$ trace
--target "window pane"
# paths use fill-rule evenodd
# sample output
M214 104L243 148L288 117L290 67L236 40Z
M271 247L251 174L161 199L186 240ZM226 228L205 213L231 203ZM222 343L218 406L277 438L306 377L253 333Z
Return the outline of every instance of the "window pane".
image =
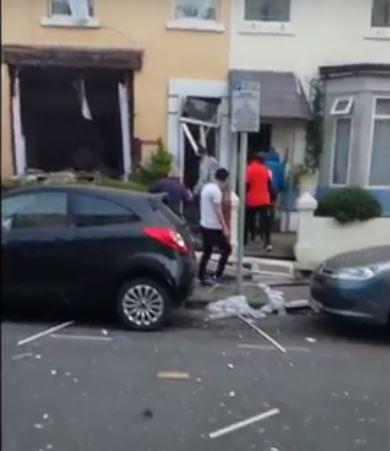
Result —
M53 15L71 15L71 11L69 3L69 0L52 0L52 7L51 11Z
M194 18L206 20L217 20L217 0L176 0L175 18Z
M75 195L73 198L73 207L77 226L81 227L100 226L116 224L130 223L138 220L135 214L134 214L126 208L109 201L92 196Z
M36 193L17 196L6 199L2 204L2 221L8 221L11 228L50 227L59 227L67 225L67 195L64 193Z
M384 185L389 186L390 182L390 120L378 120L375 121L373 140L373 145L371 163L370 184L380 186Z
M245 0L245 20L256 21L265 21L288 22L290 19L290 0Z
M378 99L376 103L376 115L383 115L390 116L390 99Z
M372 15L372 27L390 27L390 0L373 0Z
M84 2L87 2L88 14L89 18L94 16L93 0L51 0L52 4L51 9L51 15L60 15L73 16L77 17L83 10L85 10Z
M340 119L336 121L336 129L335 146L334 155L333 176L333 180L332 180L334 184L346 184L347 180L349 159L350 137L351 125L351 119Z

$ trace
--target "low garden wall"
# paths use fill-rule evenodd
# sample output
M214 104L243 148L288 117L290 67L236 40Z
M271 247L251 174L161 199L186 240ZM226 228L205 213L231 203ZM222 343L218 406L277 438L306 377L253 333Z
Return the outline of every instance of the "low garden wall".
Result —
M313 216L317 206L317 201L308 193L304 193L298 200L297 205L299 216L297 239L295 246L296 266L298 270L313 270L326 259L341 253L368 247L390 245L390 217L377 218L361 222L357 221L352 223L344 224L340 224L333 218Z

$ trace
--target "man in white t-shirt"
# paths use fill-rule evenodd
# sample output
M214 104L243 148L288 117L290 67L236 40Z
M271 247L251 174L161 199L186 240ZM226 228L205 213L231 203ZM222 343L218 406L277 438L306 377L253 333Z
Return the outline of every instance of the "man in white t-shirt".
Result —
M225 186L229 177L229 172L223 168L219 168L215 173L214 180L203 187L200 198L200 211L201 217L200 222L203 241L203 252L199 266L199 272L198 276L201 284L206 285L216 281L222 277L228 258L231 252L231 247L229 241L229 231L222 210L222 190ZM221 255L216 273L213 275L212 280L206 279L206 271L208 263L214 248L218 248Z

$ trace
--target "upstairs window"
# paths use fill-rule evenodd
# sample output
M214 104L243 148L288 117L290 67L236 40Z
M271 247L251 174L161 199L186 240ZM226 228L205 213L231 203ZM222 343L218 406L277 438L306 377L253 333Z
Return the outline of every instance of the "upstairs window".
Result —
M336 98L334 102L331 111L331 115L347 115L351 114L353 105L353 97L344 97L342 98Z
M270 22L290 22L290 0L245 0L245 21Z
M372 27L377 28L390 28L390 0L373 0L372 9L372 14L371 23Z
M185 19L195 19L204 20L217 21L218 0L175 0L175 10L174 17L176 20Z
M93 0L50 0L50 17L65 17L73 19L76 21L87 21L94 16L94 9Z

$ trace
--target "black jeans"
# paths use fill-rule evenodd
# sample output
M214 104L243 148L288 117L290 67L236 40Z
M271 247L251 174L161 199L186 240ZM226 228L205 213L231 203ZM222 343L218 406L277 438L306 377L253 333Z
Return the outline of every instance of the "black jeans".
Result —
M223 273L230 254L232 249L228 240L221 230L208 229L201 227L201 231L203 240L203 252L199 266L199 272L198 276L201 281L205 280L206 275L206 271L207 265L213 252L214 248L218 248L220 254L220 258L218 264L217 270L215 275L218 277L221 277Z
M273 222L273 206L261 206L259 207L247 207L246 213L245 224L245 244L248 244L249 234L252 241L254 241L256 237L256 231L259 230L265 245L271 244L271 233ZM258 220L260 223L260 229L257 228Z

